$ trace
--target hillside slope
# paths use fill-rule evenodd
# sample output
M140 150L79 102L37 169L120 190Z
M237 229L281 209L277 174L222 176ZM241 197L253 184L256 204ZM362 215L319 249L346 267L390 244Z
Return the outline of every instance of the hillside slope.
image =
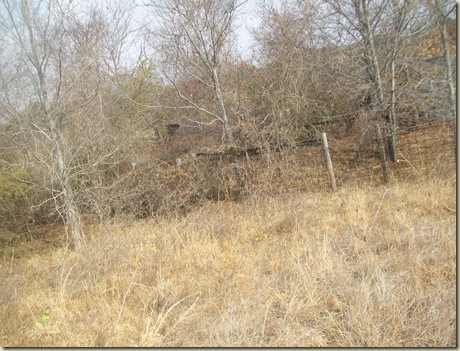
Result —
M371 148L366 151L352 149L356 144L344 139L331 140L332 157L340 183L337 193L329 192L320 148L305 148L285 156L283 172L271 185L236 202L206 202L182 215L157 216L142 220L120 218L97 225L86 224L90 244L78 254L62 247L62 226L44 227L45 234L3 248L0 264L0 278L3 283L0 289L0 343L5 346L273 346L332 347L373 346L454 347L456 343L456 180L451 140L443 141L444 130L438 125L431 125L422 130L400 135L400 162L390 167L391 177L389 185L382 185L379 162ZM277 182L284 191L276 192Z

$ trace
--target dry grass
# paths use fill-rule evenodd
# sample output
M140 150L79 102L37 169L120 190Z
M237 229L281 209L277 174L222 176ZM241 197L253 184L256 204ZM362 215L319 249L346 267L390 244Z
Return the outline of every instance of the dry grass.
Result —
M332 346L456 346L456 217L455 180L431 180L413 183L396 183L386 187L343 187L336 193L293 193L276 197L252 197L241 203L220 203L208 204L182 217L115 223L89 228L91 239L86 249L78 254L54 247L24 258L4 257L0 269L2 284L0 291L0 343L5 346L296 346L309 347ZM36 324L46 307L50 307L50 322L40 329Z

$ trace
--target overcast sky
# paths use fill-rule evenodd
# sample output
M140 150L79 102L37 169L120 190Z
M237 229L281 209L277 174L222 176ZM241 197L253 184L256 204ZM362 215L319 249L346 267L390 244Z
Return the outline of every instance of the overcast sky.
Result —
M258 13L260 12L259 7L261 0L248 0L243 5L240 12L239 25L237 33L238 41L238 51L243 54L243 58L248 58L251 54L250 46L254 43L251 33L250 35L250 29L259 26L260 20ZM145 8L143 6L139 6L135 12L138 19L142 19L146 12ZM142 5L146 0L134 0L138 5ZM273 0L276 2L277 0ZM107 1L111 0L104 0Z
M260 19L258 15L259 9L259 0L248 0L243 6L241 13L241 25L238 31L238 46L239 50L243 55L243 57L248 57L250 54L250 47L253 43L253 39L250 33L249 29L256 27L260 24Z

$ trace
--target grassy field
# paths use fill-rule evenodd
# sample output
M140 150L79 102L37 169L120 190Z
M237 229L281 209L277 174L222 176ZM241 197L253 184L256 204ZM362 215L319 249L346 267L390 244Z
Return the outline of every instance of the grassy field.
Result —
M88 227L89 245L77 254L58 245L38 246L27 254L5 253L0 266L0 343L4 346L294 346L310 347L331 346L437 346L456 346L456 181L455 176L406 182L394 181L388 186L342 186L336 194L325 191L313 193L293 192L276 196L251 197L240 203L209 203L181 217L118 222Z

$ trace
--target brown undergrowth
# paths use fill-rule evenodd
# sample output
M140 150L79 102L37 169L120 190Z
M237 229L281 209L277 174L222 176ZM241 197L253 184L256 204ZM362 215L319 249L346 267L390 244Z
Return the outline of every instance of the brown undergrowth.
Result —
M325 191L310 193L295 191L277 196L253 195L240 202L207 203L182 216L131 221L115 221L86 228L90 236L88 246L78 254L59 247L46 248L21 258L6 254L1 262L0 317L0 343L4 346L301 346L310 347L333 346L434 346L456 346L456 220L455 177L433 177L415 182L394 181L388 186L370 186L365 184L341 187L335 194Z

